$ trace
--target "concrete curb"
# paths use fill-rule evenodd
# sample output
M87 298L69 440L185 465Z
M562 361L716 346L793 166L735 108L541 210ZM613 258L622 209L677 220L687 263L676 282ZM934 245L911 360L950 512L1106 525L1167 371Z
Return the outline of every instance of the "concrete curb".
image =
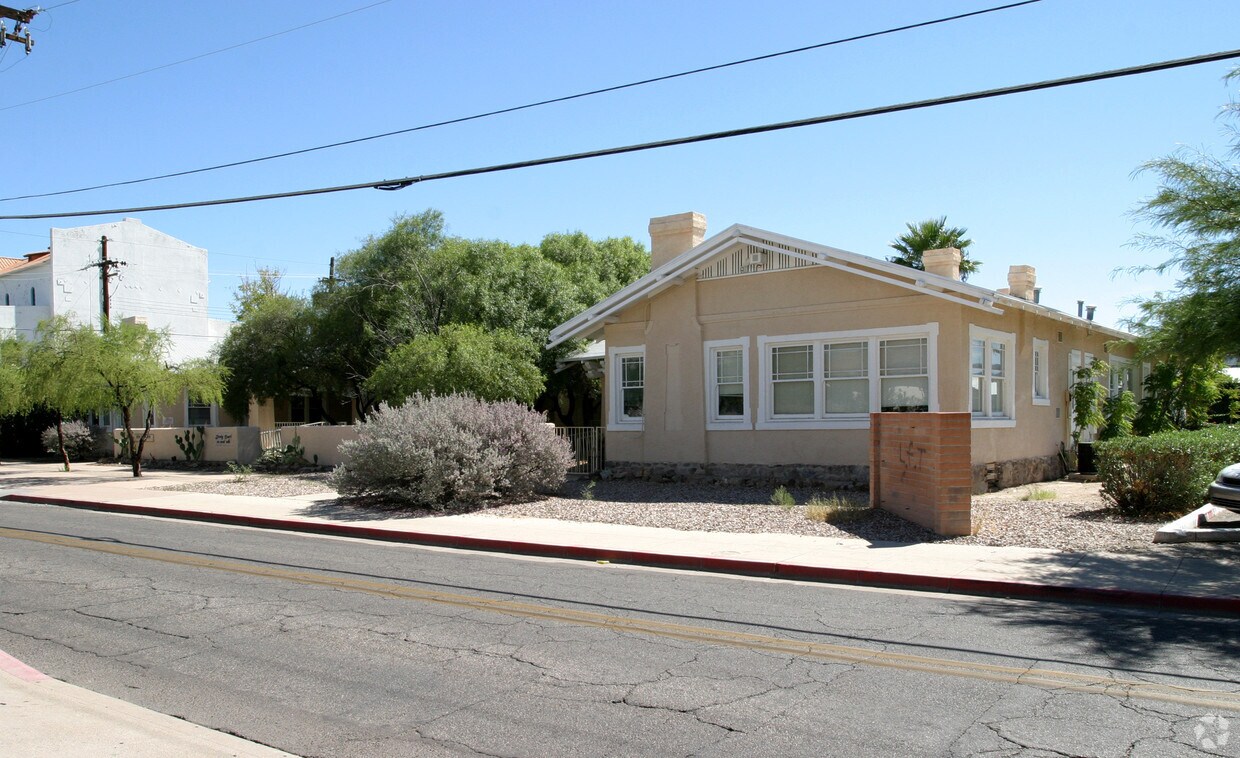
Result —
M0 500L128 514L376 540L381 541L558 558L763 577L956 594L1119 605L1149 608L1240 615L1240 598L1198 596L1103 587L1080 587L1011 580L995 580L802 565L792 563L680 555L628 550L515 541L349 525L123 504L113 504L44 496L12 494L0 496Z

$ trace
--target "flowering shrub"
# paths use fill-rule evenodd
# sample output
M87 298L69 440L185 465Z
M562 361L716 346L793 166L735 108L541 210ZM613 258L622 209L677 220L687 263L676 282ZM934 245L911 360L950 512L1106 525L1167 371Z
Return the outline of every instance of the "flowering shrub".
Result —
M96 440L91 428L83 422L74 420L61 423L65 447L70 460L83 460L94 456L96 448ZM60 450L56 426L52 425L41 433L41 441L46 452L59 454Z
M564 482L572 457L568 443L559 438L541 415L514 401L486 402L461 394L438 397L413 396L401 407L383 406L358 428L358 439L344 442L340 448L344 461L331 473L330 482L344 496L377 495L437 509L477 506L490 502L526 499L538 492L556 489Z

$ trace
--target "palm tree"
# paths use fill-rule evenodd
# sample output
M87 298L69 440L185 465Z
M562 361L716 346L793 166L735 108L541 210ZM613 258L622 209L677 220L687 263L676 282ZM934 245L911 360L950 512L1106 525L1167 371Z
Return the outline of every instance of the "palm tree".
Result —
M961 280L967 280L968 276L978 271L983 263L968 258L967 249L973 241L964 237L968 229L961 227L948 227L945 215L935 219L927 219L916 224L906 223L907 232L899 236L889 246L899 254L887 259L891 262L924 271L922 256L925 251L953 247L959 249L962 255L960 270Z

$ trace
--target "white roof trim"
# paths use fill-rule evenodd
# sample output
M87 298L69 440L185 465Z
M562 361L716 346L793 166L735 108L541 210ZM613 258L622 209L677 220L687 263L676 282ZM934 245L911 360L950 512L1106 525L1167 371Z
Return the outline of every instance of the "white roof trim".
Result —
M1000 306L1013 307L1095 330L1120 339L1129 339L1131 335L1033 303L978 286L882 260L739 224L734 224L562 324L551 331L547 346L551 348L570 340L585 337L597 331L608 319L629 306L649 298L695 274L696 270L740 240L751 245L917 291L935 297L993 313L1004 313ZM771 242L801 249L809 255L772 247Z

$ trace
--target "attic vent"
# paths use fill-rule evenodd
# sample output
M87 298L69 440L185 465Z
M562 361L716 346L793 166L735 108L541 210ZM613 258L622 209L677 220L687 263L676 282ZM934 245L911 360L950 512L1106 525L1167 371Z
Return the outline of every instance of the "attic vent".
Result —
M1061 331L1057 331L1057 342L1062 343L1063 341L1063 332Z

